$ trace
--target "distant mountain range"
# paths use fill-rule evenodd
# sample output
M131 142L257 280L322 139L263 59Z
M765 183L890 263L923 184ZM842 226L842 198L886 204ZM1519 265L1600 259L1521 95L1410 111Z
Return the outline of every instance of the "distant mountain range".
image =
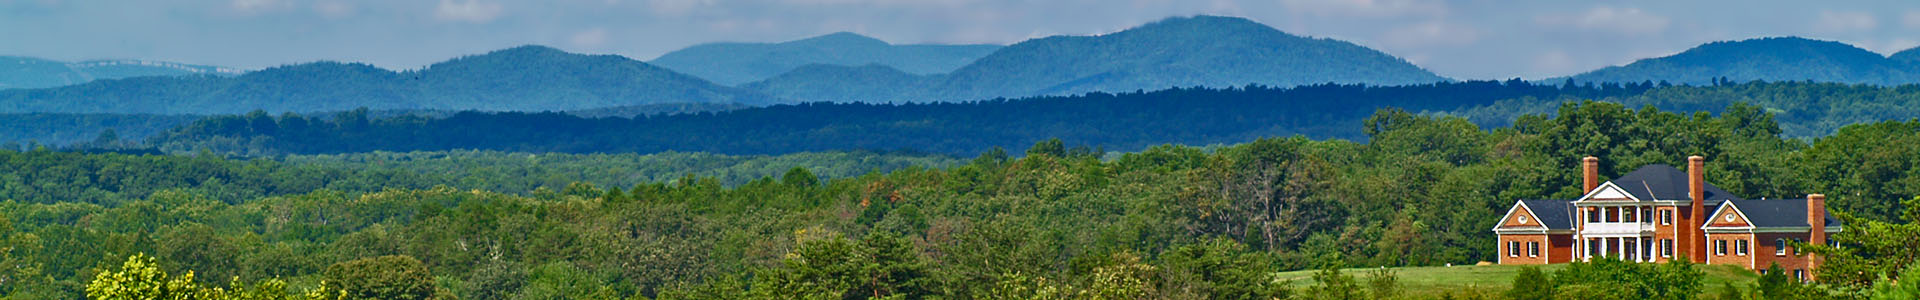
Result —
M441 62L416 71L397 72L357 63L317 62L271 68L232 77L195 76L179 77L144 77L99 81L59 88L0 91L0 112L203 114L242 113L258 109L270 112L305 112L349 110L360 107L381 110L557 111L669 103L714 103L771 104L775 99L749 91L716 85L709 82L620 56L575 54L540 46L523 46Z
M730 86L767 79L803 66L816 64L848 66L881 65L916 74L933 74L950 72L1002 47L1001 45L895 45L873 38L846 32L840 32L800 40L778 43L712 43L698 45L665 54L649 63Z
M135 61L100 61L72 63L10 57L0 61L0 82L14 86L74 85L34 89L0 89L0 113L224 114L263 110L274 113L343 111L361 107L383 110L571 111L678 104L729 106L821 101L840 102L933 102L1163 89L1174 87L1234 87L1255 84L1279 88L1326 83L1381 85L1425 84L1450 80L1390 55L1348 42L1292 35L1244 18L1200 16L1170 18L1102 36L1048 36L1003 47L990 45L896 45L846 32L781 43L763 44L726 43L701 45L670 53L650 63L619 56L574 54L542 46L524 46L458 58L410 71L393 71L356 63L320 62L289 65L235 75L233 69ZM1545 81L1612 82L1664 81L1677 84L1711 85L1714 79L1778 81L1797 80L1888 85L1920 82L1920 48L1885 56L1842 43L1790 37L1709 43L1677 54ZM722 84L751 78L764 78L735 85Z
M890 101L903 102L952 101L1042 95L1065 95L1099 91L1114 92L1200 86L1223 87L1256 84L1282 87L1326 83L1397 85L1429 83L1449 80L1395 57L1343 41L1295 36L1246 19L1230 17L1200 16L1171 18L1116 33L1094 36L1059 36L1030 40L1005 47L947 74L920 76L879 66L799 68L787 74L742 86L799 101ZM907 86L872 84L869 80L918 83Z
M1666 81L1672 84L1711 85L1716 77L1738 82L1757 80L1774 81L1806 81L1886 85L1920 83L1920 51L1909 50L1886 56L1843 43L1794 37L1772 37L1735 41L1727 41L1708 43L1671 56L1644 59L1622 66L1609 67L1569 77L1575 82L1621 82ZM1551 82L1564 81L1567 77L1547 80Z
M240 74L241 70L229 68L156 61L130 60L94 60L75 62L68 62L20 56L0 56L0 89L43 88L77 84L103 79L115 79L145 76L154 76L207 75L228 76Z

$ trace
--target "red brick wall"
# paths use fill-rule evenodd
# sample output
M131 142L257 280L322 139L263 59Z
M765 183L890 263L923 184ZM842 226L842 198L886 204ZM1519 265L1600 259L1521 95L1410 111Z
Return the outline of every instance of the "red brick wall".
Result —
M1500 235L1498 244L1499 250L1498 252L1500 264L1546 264L1552 248L1547 235L1539 234L1508 234L1504 235ZM1529 242L1539 243L1541 250L1540 256L1529 256L1527 251ZM1520 252L1509 254L1509 242L1518 242L1520 246L1516 249Z
M1795 255L1791 241L1797 238L1805 242L1809 237L1807 233L1755 233L1755 262L1753 266L1755 270L1763 270L1774 263L1778 263L1790 277L1794 269L1807 270L1811 269L1808 263L1810 254L1803 251L1801 256ZM1785 239L1789 242L1783 255L1776 255L1776 239Z
M1575 243L1571 234L1558 234L1556 235L1549 235L1550 246L1544 246L1543 251L1550 251L1549 259L1548 263L1564 263L1572 261L1575 250Z
M1722 264L1737 265L1747 269L1754 269L1755 258L1759 255L1772 256L1771 249L1764 252L1757 251L1761 249L1751 233L1708 233L1707 238L1707 264ZM1748 240L1748 253L1741 255L1738 249L1738 240ZM1720 241L1726 241L1727 245L1725 255L1716 250Z
M1671 258L1661 256L1663 251L1660 247L1660 240L1667 239L1674 239L1673 243L1675 248L1674 257L1681 257L1685 247L1682 240L1675 238L1680 235L1679 231L1683 229L1685 217L1680 214L1680 209L1676 207L1670 207L1664 206L1655 208L1653 217L1655 230L1652 236L1655 247L1654 257L1656 262L1669 262ZM1660 223L1660 215L1664 211L1674 214L1673 222L1665 224Z

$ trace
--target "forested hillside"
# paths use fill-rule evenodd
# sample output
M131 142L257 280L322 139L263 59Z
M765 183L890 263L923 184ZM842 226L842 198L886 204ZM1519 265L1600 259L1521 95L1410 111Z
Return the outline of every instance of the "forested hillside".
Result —
M1391 279L1364 285L1331 270L1303 289L1275 280L1274 271L1346 266L1429 266L1490 260L1495 252L1490 227L1515 199L1569 198L1579 193L1577 157L1600 156L1603 176L1614 177L1646 163L1680 164L1688 154L1708 157L1708 180L1736 194L1772 198L1826 192L1832 208L1850 215L1849 225L1881 226L1834 236L1865 260L1836 259L1834 265L1894 275L1913 261L1880 246L1914 241L1885 230L1919 217L1920 193L1920 147L1920 121L1852 125L1813 141L1781 138L1774 116L1755 106L1733 104L1718 115L1635 110L1613 103L1585 102L1562 105L1552 116L1524 115L1511 128L1484 130L1463 119L1380 109L1358 125L1366 142L1269 137L1212 149L1169 145L1106 157L1053 140L1036 143L1019 154L991 150L965 163L944 168L909 168L825 181L803 168L729 187L710 177L621 185L571 184L562 189L480 190L462 186L547 187L542 176L488 176L468 168L465 181L428 189L443 168L433 153L304 158L291 163L199 157L0 151L1 178L0 237L0 268L0 294L31 298L79 296L101 272L186 272L211 286L283 280L296 291L321 286L360 291L358 283L405 282L410 288L366 295L456 296L471 299L658 297L662 299L742 299L794 295L825 298L903 297L908 298L1094 297L1220 299L1395 294ZM1524 274L1559 295L1632 295L1640 299L1704 293L1695 270L1602 262L1553 272L1556 279ZM445 153L481 164L531 171L576 169L574 163L505 164L518 154ZM1502 289L1406 292L1489 298ZM1876 281L1835 281L1838 290L1865 293ZM619 157L551 156L586 164Z
M1674 84L1703 85L1714 84L1721 80L1740 82L1759 80L1768 81L1808 81L1855 84L1894 85L1920 83L1920 66L1910 58L1913 54L1895 54L1892 58L1844 43L1793 37L1773 37L1734 41L1724 41L1705 44L1671 56L1642 59L1627 65L1604 68L1572 76L1571 80L1578 82L1623 82L1666 81Z
M895 45L869 37L847 32L840 32L798 40L778 43L713 43L697 45L665 54L648 62L663 67L725 85L736 85L765 79L791 71L802 66L818 64L823 65L848 66L879 65L914 74L936 74L950 72L1002 47L998 45L941 45L937 44Z
M234 114L262 110L273 113L343 111L363 107L379 110L416 110L555 111L684 102L766 104L775 100L753 92L716 85L700 79L619 56L574 54L539 46L523 46L440 62L419 70L397 72L357 63L319 62L274 67L233 77L194 76L180 77L146 77L96 81L78 85L45 89L0 90L0 112L117 113L152 114Z
M1281 87L1322 84L1417 85L1449 80L1391 55L1343 41L1292 35L1247 19L1233 17L1197 16L1170 18L1115 33L1093 36L1055 36L1030 40L1007 46L949 73L930 76L917 85L895 86L862 84L862 78L900 78L889 70L868 68L835 70L835 75L815 76L824 70L795 69L795 73L744 85L765 93L790 96L794 101L876 101L911 102L960 101L1006 97L1080 94L1090 92L1125 92L1183 87L1234 87L1252 84Z
M1498 100L1530 97L1538 99L1603 98L1639 94L1653 85L1543 86L1516 80L1504 82L1485 81L1386 87L1351 85L1322 85L1282 88L1255 86L1226 89L1175 89L1149 92L950 103L889 104L819 103L775 106L708 113L630 118L583 118L554 113L461 113L445 118L369 118L363 111L321 116L255 114L209 118L179 128L151 141L165 151L189 153L202 150L246 155L471 149L538 152L655 152L670 151L759 154L855 149L885 151L910 150L970 156L998 147L1016 149L1055 137L1074 145L1130 151L1161 144L1205 145L1243 142L1265 136L1302 135L1315 138L1365 139L1360 122L1376 108L1397 107L1415 111L1442 111L1491 104Z
M1650 106L1669 111L1717 111L1733 103L1746 103L1762 107L1774 115L1785 136L1795 138L1814 138L1831 135L1844 126L1890 120L1907 120L1920 118L1920 85L1907 85L1888 87L1837 83L1769 82L1757 81L1739 84L1725 83L1709 86L1677 86L1658 88L1643 93L1603 99L1633 107ZM1509 125L1516 117L1526 114L1551 114L1557 99L1523 98L1502 101L1489 105L1453 111L1444 113L1465 117L1485 127L1501 127Z
M56 87L89 82L95 80L151 76L174 76L197 75L230 76L240 74L239 70L219 67L166 62L131 60L95 60L76 62L66 62L29 57L11 56L0 56L0 90L9 89L23 89Z
M41 145L59 147L81 144L92 147L112 147L124 143L136 143L162 132L185 125L206 117L199 115L103 114L14 113L0 113L0 149L20 150L31 145Z

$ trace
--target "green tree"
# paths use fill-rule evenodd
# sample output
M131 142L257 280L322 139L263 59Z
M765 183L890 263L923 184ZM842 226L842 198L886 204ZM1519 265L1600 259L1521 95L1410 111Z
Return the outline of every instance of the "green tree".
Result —
M1905 281L1894 280L1892 276L1886 276L1874 284L1870 291L1869 295L1870 299L1875 300L1916 299L1920 299L1920 283L1911 280ZM1908 266L1898 278L1920 278L1920 265Z
M97 273L92 282L86 286L87 297L93 299L160 299L164 300L181 299L206 299L212 296L193 281L193 273L189 271L179 276L171 276L159 268L154 258L141 254L135 254L126 260L118 271L106 271Z
M1044 141L1038 142L1026 151L1026 156L1034 156L1045 155L1059 158L1066 157L1067 150L1063 141L1057 138L1053 138Z
M424 264L410 256L398 255L366 258L337 263L326 268L323 275L325 287L330 290L336 290L346 294L349 298L362 299L409 299L418 300L433 299L436 293L435 282Z
M1307 288L1305 295L1311 299L1330 300L1351 300L1364 299L1364 290L1351 275L1343 274L1338 267L1330 264L1312 275L1315 284Z
M1523 267L1518 271L1510 288L1506 294L1507 298L1517 300L1538 300L1551 299L1554 288L1549 278L1537 267L1532 266Z
M1177 247L1161 255L1170 285L1166 290L1193 290L1212 299L1263 299L1286 298L1287 292L1283 286L1275 284L1271 276L1273 262L1265 253L1252 252L1244 245L1227 238L1214 238L1204 243Z

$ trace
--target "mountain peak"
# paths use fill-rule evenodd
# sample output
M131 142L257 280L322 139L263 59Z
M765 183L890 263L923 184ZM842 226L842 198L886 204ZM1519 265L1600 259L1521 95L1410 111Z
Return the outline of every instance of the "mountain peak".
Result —
M842 31L799 40L791 41L785 43L800 44L819 44L840 46L857 45L864 45L885 46L890 44L882 40L850 32Z
M1868 54L1873 52L1847 44L1834 41L1819 40L1793 36L1786 36L1782 37L1769 37L1757 38L1735 41L1720 41L1709 43L1689 50L1686 52L1703 51L1738 51L1762 54L1772 53L1779 54L1791 53L1796 54L1811 52L1816 53L1839 54Z
M511 56L534 55L569 54L569 53L559 49L542 45L535 45L529 44L492 51L480 56L504 55Z
M1704 44L1671 56L1643 59L1624 66L1609 67L1573 76L1573 80L1579 82L1627 82L1666 81L1678 84L1707 84L1719 77L1734 81L1764 80L1769 81L1809 80L1827 82L1881 84L1897 84L1910 82L1912 76L1903 63L1874 52L1844 43L1791 36L1757 38L1734 41L1720 41Z
M1261 23L1248 19L1240 17L1205 15L1182 17L1170 17L1129 29L1122 32L1161 32L1175 34L1225 34L1266 33L1283 32Z

